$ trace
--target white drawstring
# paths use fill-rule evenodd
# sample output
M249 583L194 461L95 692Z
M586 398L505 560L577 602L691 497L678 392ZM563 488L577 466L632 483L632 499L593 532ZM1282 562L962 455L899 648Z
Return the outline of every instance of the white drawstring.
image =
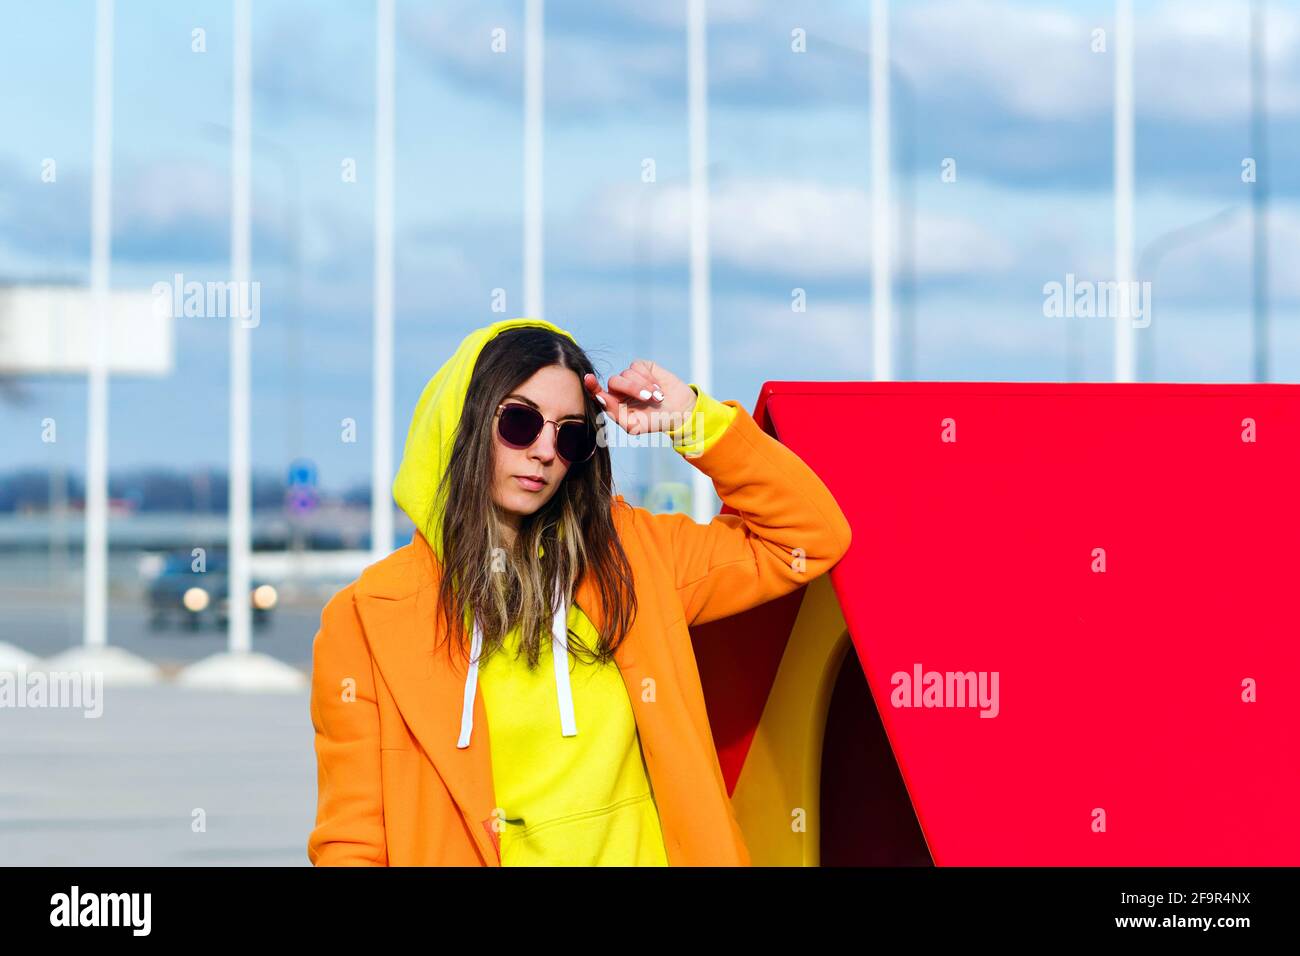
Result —
M555 600L556 608L552 631L553 637L553 657L555 672L557 696L561 720L562 735L568 737L577 735L569 670L569 655L567 645L567 625L568 609L557 584Z
M562 735L567 737L577 735L576 723L569 671L569 655L567 643L568 604L563 599L557 582L555 597L556 609L552 624L552 650ZM478 660L482 645L482 631L475 617L471 647L471 656L465 686L462 710L461 728L457 748L464 749L469 746L472 732L474 703L477 688Z
M458 748L463 749L469 746L472 731L474 702L476 692L479 661L478 660L482 644L482 632L477 618L475 616L471 647L471 655L464 692L460 737L457 744Z

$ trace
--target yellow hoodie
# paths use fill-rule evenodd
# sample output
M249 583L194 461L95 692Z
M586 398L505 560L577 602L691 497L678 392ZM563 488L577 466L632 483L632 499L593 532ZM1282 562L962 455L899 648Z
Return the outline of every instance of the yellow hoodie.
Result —
M600 637L582 610L559 592L551 642L544 642L538 668L530 669L519 652L519 628L506 634L504 652L479 665L482 636L474 622L458 746L469 746L475 695L481 686L491 734L491 757L502 865L668 865L659 819L626 687L615 665L578 664L573 676L567 643L570 630L593 647ZM501 331L521 326L540 326L572 338L568 332L543 320L520 318L496 322L470 333L425 387L416 406L393 491L396 502L423 532L441 561L441 511L434 511L434 492L448 464L473 369L483 346ZM681 454L699 454L714 442L737 411L709 397L692 384L698 400L685 425L667 433ZM559 713L559 734L552 716Z

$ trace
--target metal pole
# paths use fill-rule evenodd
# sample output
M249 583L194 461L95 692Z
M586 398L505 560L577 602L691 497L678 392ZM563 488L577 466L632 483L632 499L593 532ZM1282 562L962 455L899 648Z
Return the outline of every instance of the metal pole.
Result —
M389 553L393 546L394 522L391 486L393 479L393 442L394 254L393 249L394 167L395 27L394 0L378 0L377 19L375 146L376 156L376 174L374 229L374 294L373 419L371 517L372 560L377 561Z
M231 311L230 434L228 578L228 644L231 653L251 652L250 560L251 544L250 394L250 331L236 308ZM234 0L232 146L231 267L237 302L245 301L251 269L251 0Z
M88 377L87 467L85 517L85 566L83 640L86 647L101 648L107 644L107 492L108 376L111 312L110 289L111 249L111 208L114 0L97 0L96 11L94 74L91 236L91 286L94 318Z
M1135 330L1131 322L1132 305L1130 298L1131 283L1134 277L1133 262L1134 142L1133 72L1133 29L1131 0L1117 0L1114 45L1115 65L1114 88L1114 180L1115 274L1121 308L1115 324L1114 381L1132 383L1136 378Z
M524 89L525 124L524 135L524 281L525 315L534 318L544 318L543 249L543 153L544 65L544 0L525 0L525 66Z
M1265 67L1263 45L1266 28L1264 3L1260 0L1253 0L1251 14L1251 138L1256 177L1252 191L1252 240L1253 372L1256 383L1269 381L1267 193L1265 82Z
M915 379L917 363L915 269L915 177L911 170L915 149L915 95L912 83L898 64L887 60L884 82L877 77L877 60L889 56L887 9L873 12L873 22L883 24L878 30L873 24L873 44L866 52L816 34L808 36L831 52L845 55L856 67L865 58L873 89L883 96L879 103L873 91L871 106L872 115L873 327L878 337L872 350L877 377L893 377L894 341L892 270L892 196L885 195L892 192L892 84L897 83L903 108L901 121L905 196L901 208L903 214L898 235L899 248L903 249L900 304L898 327L899 375L904 379ZM876 255L876 249L882 250L883 259ZM881 20L874 19L878 11Z
M916 119L915 98L903 73L895 68L901 108L900 124L902 145L899 165L903 171L901 195L901 214L899 218L900 274L900 306L898 313L900 371L902 380L915 380L917 375L916 278L915 187L915 127Z
M887 380L893 378L892 355L893 350L892 305L892 194L891 181L889 31L887 0L872 0L870 74L872 193L872 250L873 375L876 380Z
M690 300L691 379L704 393L710 393L712 388L708 149L707 118L707 12L704 0L688 0L688 100L690 188ZM692 510L694 520L701 523L709 522L716 511L715 494L710 477L697 469L692 470Z

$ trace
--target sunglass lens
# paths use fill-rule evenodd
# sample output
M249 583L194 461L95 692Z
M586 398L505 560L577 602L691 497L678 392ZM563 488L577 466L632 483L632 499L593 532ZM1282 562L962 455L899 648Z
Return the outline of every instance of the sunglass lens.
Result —
M540 412L523 405L508 405L502 410L499 420L499 429L501 436L507 443L520 447L527 447L535 440L542 427L542 417Z
M579 463L589 459L594 452L596 444L594 432L586 423L570 422L564 424L559 430L557 438L557 450L561 456L571 463Z

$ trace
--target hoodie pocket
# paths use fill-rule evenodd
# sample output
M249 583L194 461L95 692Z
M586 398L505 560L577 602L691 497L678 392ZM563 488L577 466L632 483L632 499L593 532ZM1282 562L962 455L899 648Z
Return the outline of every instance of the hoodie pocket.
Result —
M648 791L601 808L577 812L521 828L508 826L501 839L503 864L513 866L624 866L667 865L658 813L652 793Z

